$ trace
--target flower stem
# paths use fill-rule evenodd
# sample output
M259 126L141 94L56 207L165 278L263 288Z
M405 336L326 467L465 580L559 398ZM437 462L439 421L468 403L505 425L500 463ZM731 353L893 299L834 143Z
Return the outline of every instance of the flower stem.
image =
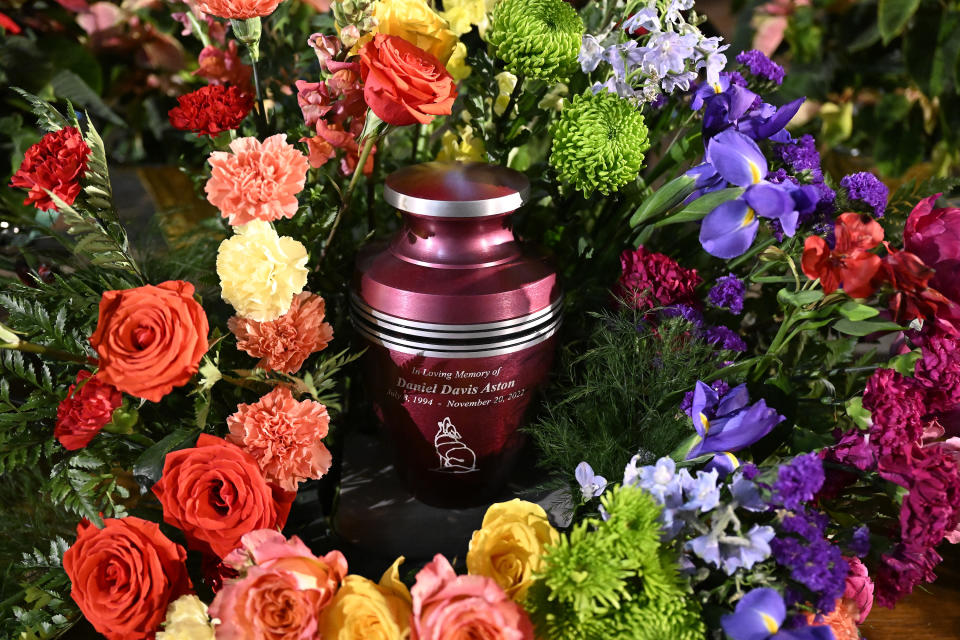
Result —
M323 261L327 254L331 245L333 238L341 220L351 205L352 195L358 181L359 177L363 172L363 168L374 146L378 139L377 135L371 133L366 139L352 177L346 189L343 194L342 203L333 222L332 226L320 254L320 261Z
M258 127L262 138L267 134L268 120L260 85L258 70L257 59L251 55L251 62L253 73L254 86L258 105L259 118Z
M52 359L87 365L97 365L99 360L74 354L61 350L49 348L38 344L27 342L20 342L16 344L0 344L0 349L8 349L37 354Z

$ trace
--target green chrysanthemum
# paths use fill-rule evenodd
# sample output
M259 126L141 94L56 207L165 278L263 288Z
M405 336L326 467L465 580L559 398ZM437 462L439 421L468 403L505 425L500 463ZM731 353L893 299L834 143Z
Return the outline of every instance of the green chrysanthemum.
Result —
M562 0L502 0L495 6L491 27L487 34L488 41L496 47L496 56L506 63L506 69L515 74L555 82L565 79L577 69L577 59L584 31L583 22L573 7Z
M573 98L551 130L553 141L550 163L557 171L562 180L571 183L587 196L597 189L605 196L635 179L642 166L645 152L649 147L648 130L643 116L632 103L606 91L595 94L589 91Z

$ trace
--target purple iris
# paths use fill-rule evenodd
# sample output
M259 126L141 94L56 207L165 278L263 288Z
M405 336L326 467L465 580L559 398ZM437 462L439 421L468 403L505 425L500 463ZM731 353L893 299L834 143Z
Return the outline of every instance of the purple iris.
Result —
M739 460L732 452L721 452L716 454L704 467L704 471L711 471L716 470L720 478L724 478L737 469L741 465Z
M768 166L765 158L754 140L735 130L727 130L720 133L707 144L706 160L727 183L746 188L741 197L720 204L704 218L700 233L700 242L706 252L714 256L726 259L737 257L747 251L755 239L759 226L758 216L778 220L787 236L795 235L799 214L798 206L809 207L810 194L803 187L789 183L777 184L767 181ZM707 184L707 171L703 170L697 177L697 184Z
M786 607L783 599L776 590L768 588L758 588L747 593L737 604L734 613L722 616L721 625L725 633L733 640L834 640L835 636L829 626L810 626L787 630L782 628L786 615Z
M698 381L695 389L691 413L695 429L700 438L699 442L689 452L687 459L692 459L710 453L733 452L744 448L754 443L769 433L774 427L785 419L773 409L768 407L763 399L751 405L746 386L742 384L732 389L722 397L707 384Z
M732 81L728 75L725 83L722 76L718 83L699 88L691 103L691 107L698 111L701 104L704 108L702 135L705 143L722 131L733 128L755 140L768 139L782 143L790 142L792 138L785 128L799 109L805 98L800 98L778 108L773 105L763 102L759 95Z

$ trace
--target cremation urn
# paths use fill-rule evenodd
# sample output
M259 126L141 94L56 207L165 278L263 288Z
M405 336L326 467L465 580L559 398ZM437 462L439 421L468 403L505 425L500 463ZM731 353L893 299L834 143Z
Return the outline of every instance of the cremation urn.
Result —
M541 256L524 248L513 235L509 217L529 196L529 183L522 174L505 168L477 163L428 163L400 169L385 180L384 199L401 213L403 226L387 245L369 246L359 256L350 307L354 325L368 348L364 356L365 383L368 395L393 447L397 469L408 488L422 501L439 506L459 507L482 503L501 489L520 454L523 438L519 430L539 386L545 381L554 355L554 337L560 323L561 295L555 272Z

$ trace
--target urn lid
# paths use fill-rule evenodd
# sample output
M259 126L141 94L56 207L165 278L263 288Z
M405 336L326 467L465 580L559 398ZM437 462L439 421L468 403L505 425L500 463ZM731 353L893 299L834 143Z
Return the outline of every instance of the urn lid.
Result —
M399 210L420 216L450 218L473 218L499 215L516 210L528 199L530 187L528 179L521 173L504 167L481 163L452 163L430 162L400 169L386 178L384 189L385 201Z

